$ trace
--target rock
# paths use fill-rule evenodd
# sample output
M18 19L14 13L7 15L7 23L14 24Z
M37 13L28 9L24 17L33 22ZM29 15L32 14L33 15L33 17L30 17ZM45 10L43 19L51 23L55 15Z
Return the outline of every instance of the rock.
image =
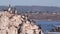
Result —
M6 11L4 12L0 12L0 34L42 34L38 32L42 32L41 31L38 26L33 23L33 22L28 20L28 18L22 15L14 14Z

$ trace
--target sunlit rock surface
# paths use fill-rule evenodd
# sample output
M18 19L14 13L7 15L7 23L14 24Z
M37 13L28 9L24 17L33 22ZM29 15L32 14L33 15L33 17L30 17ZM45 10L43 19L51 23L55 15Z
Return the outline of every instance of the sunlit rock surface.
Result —
M29 20L26 16L15 14L11 13L7 11L3 12L0 12L0 34L41 34L41 30L38 26L34 24L34 22Z

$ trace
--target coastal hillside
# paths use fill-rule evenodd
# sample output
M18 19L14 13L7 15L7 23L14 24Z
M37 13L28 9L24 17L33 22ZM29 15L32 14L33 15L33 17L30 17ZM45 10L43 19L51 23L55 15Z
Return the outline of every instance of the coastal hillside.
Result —
M46 11L51 12L60 12L60 7L55 7L51 6L12 6L12 10L13 8L14 7L19 11L17 12L41 12L39 11L44 12L48 12ZM9 7L7 6L0 6L0 10L7 9Z

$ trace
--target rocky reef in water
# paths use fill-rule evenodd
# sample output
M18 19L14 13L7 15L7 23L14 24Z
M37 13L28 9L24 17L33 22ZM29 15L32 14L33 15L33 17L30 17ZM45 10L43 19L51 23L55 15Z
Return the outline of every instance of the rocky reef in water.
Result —
M41 34L41 30L37 25L36 26L34 22L29 20L27 16L21 15L16 14L8 12L9 11L3 11L5 12L1 11L0 14L0 34Z

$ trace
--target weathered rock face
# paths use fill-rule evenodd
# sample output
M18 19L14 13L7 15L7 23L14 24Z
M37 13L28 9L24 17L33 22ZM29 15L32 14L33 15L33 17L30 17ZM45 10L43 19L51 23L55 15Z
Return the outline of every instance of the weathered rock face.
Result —
M10 13L6 11L4 12L0 12L0 34L42 34L39 32L41 32L38 26L34 24L34 22L33 21L29 21L27 17L25 16L14 14Z

